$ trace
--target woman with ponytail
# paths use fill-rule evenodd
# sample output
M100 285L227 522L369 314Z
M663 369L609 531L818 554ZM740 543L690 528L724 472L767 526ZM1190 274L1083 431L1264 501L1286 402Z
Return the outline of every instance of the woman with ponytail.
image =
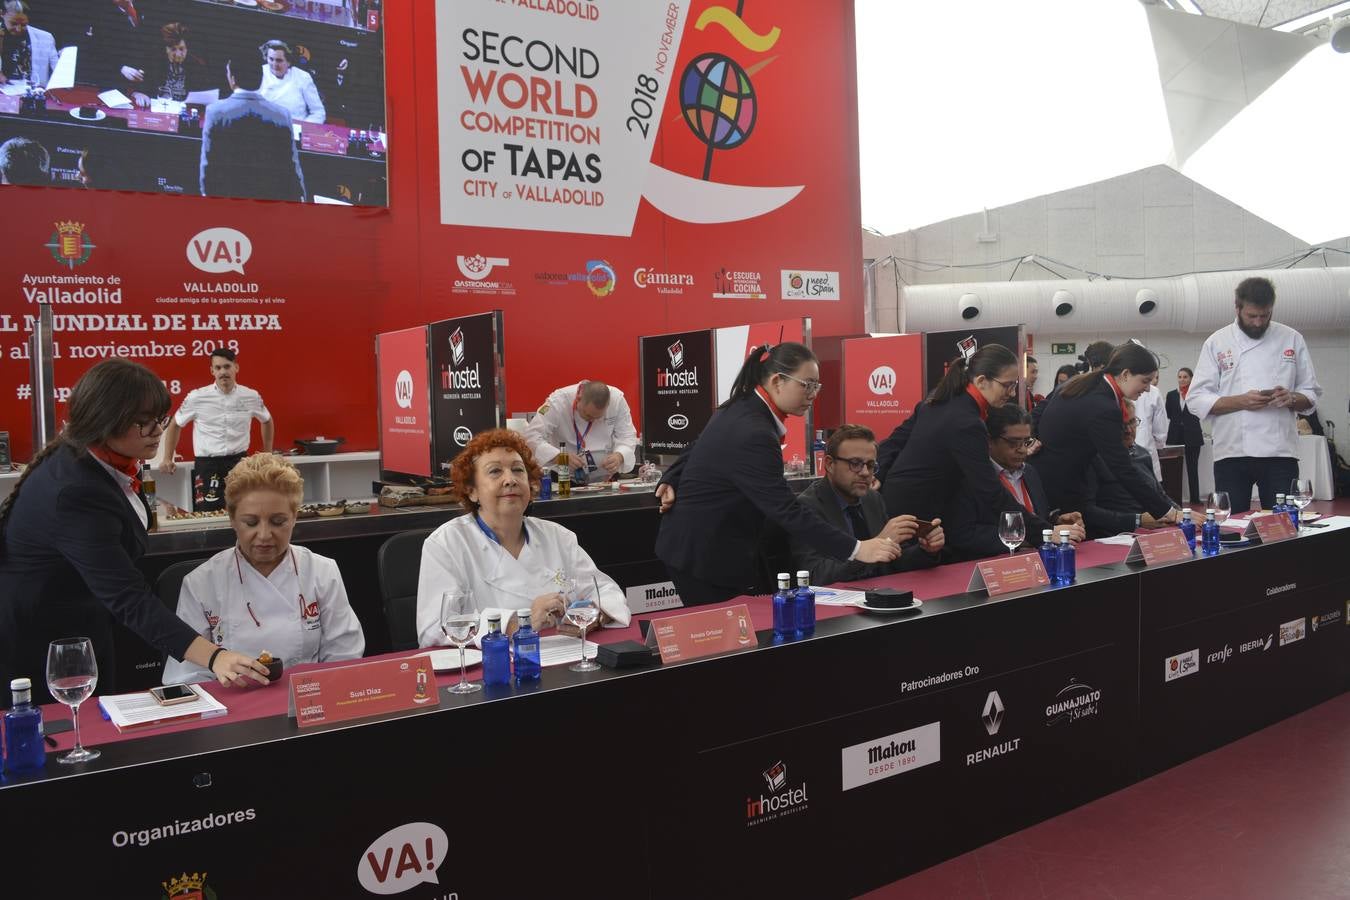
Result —
M99 693L114 693L113 617L161 652L209 669L222 684L267 683L266 668L250 657L218 647L198 635L153 593L134 563L146 552L148 514L138 480L143 461L156 457L171 401L162 381L146 367L118 358L96 364L76 384L69 395L68 420L61 433L35 455L9 497L0 506L0 686L16 676L33 679L35 702L52 702L44 684L48 642L61 637L91 637L99 666Z
M957 491L964 486L982 511L996 520L1000 511L1022 511L1029 543L1038 543L1043 527L1050 527L1027 509L1002 484L989 453L989 440L985 422L989 410L1016 401L1021 367L1015 352L999 344L987 344L968 358L955 358L941 381L911 419L908 438L883 479L882 493L891 516L909 512L921 519L950 519Z
M663 561L685 606L719 602L760 589L759 544L766 522L774 522L792 536L834 559L890 563L902 549L886 536L861 541L824 521L817 513L798 503L783 477L782 451L789 416L804 416L820 390L819 367L815 355L801 343L789 343L754 348L737 375L729 398L713 416L702 433L666 473L657 488L663 519L656 543L657 556Z
M1063 385L1044 408L1038 435L1044 446L1031 460L1040 475L1051 507L1081 509L1085 505L1087 472L1098 455L1138 504L1158 522L1174 523L1178 514L1156 481L1134 465L1122 440L1125 425L1132 417L1122 400L1134 400L1147 389L1158 366L1154 353L1131 341L1115 348L1105 368L1078 375Z

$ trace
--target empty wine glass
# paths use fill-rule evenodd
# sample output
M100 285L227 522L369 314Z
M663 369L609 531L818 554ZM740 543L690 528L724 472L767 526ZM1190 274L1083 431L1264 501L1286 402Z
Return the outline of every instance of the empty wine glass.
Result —
M457 589L444 591L441 600L441 628L447 639L457 647L460 655L461 673L459 682L453 687L449 689L449 693L468 694L482 690L482 685L476 682L467 682L465 648L476 636L479 625L479 616L470 591Z
M1024 520L1021 512L1013 511L1002 512L999 527L999 536L1002 543L1009 548L1009 556L1013 555L1015 549L1023 543L1026 533Z
M75 741L74 748L66 754L57 758L59 763L68 764L88 762L101 756L100 750L82 747L78 713L81 703L93 694L98 678L98 667L90 638L77 637L52 641L49 646L47 662L47 682L49 691L56 700L71 707Z
M1303 511L1312 501L1314 496L1312 484L1310 479L1295 479L1291 482L1290 491L1286 498L1299 509L1299 531L1303 532Z
M581 648L581 661L569 667L571 671L583 672L594 671L600 668L597 663L586 659L586 635L588 628L598 620L600 615L598 581L594 580L594 593L588 593L584 596L579 596L579 590L565 596L566 604L565 619L580 630Z
M1215 519L1217 523L1222 523L1228 519L1231 512L1231 505L1229 496L1227 492L1213 492L1208 497L1207 508L1211 508L1215 510Z

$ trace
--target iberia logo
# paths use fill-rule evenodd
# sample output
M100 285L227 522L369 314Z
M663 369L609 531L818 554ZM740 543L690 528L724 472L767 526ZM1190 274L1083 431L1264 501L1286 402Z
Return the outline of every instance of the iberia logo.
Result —
M55 223L56 230L52 233L46 246L57 263L72 269L87 262L95 246L85 232L83 223L68 221Z
M611 265L605 260L592 260L586 262L586 279L588 286L593 294L598 297L606 297L614 291L617 281L616 273Z
M189 874L185 873L166 882L162 882L164 893L161 900L216 900L216 894L206 883L207 872Z

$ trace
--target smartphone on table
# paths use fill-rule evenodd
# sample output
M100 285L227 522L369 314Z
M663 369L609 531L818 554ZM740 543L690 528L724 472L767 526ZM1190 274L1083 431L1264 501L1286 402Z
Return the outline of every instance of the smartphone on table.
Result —
M150 689L151 696L161 705L166 706L190 702L196 699L198 695L191 686L184 684L158 686Z

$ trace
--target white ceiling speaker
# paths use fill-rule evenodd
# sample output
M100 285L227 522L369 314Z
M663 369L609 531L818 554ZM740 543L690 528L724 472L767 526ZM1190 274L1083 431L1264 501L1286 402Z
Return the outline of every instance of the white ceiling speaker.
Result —
M1341 18L1332 23L1329 43L1334 50L1339 53L1345 53L1350 52L1350 18Z
M958 303L960 314L963 320L972 320L976 318L981 314L982 308L982 302L976 293L966 293L961 296Z
M1152 314L1156 311L1158 304L1158 296L1154 290L1147 288L1142 288L1136 294L1135 299L1137 310L1141 316L1148 316Z
M1070 315L1073 311L1075 307L1075 297L1070 291L1064 290L1056 290L1052 297L1052 309L1056 317L1065 317Z

